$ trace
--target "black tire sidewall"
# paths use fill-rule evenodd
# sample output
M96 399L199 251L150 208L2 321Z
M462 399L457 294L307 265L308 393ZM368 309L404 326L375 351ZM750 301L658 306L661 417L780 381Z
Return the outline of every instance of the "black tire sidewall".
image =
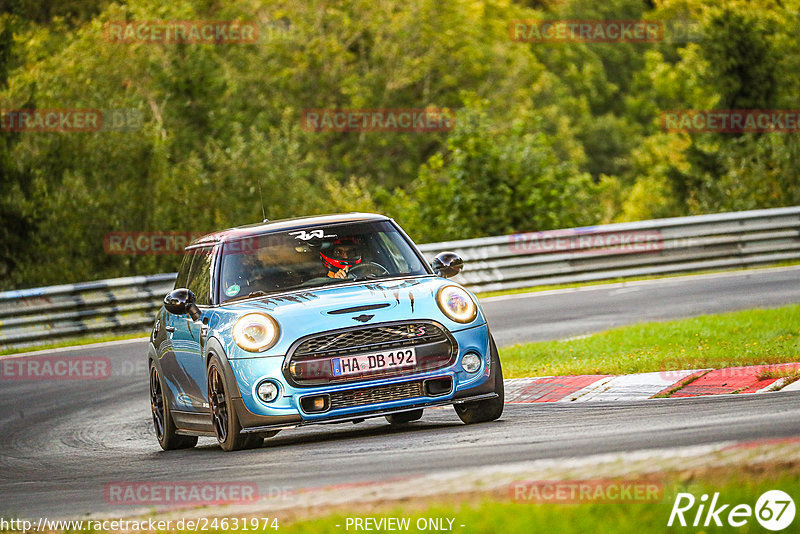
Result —
M481 401L454 405L455 410L460 419L466 424L470 424L493 421L500 418L503 412L504 406L504 385L502 369L497 348L492 336L490 334L490 340L491 362L494 369L495 392L498 397Z
M221 441L217 435L217 440L221 448L227 452L260 446L263 442L263 437L256 434L241 434L242 428L237 415L233 406L232 399L222 362L220 358L215 355L211 356L207 370L207 381L213 367L220 374L227 410L227 422L228 432L225 440ZM209 401L209 417L213 420L213 414L211 411L211 404Z
M168 392L165 388L165 384L157 367L151 361L150 370L151 373L155 372L160 385L164 415L164 419L163 423L164 429L164 435L160 438L156 437L162 449L166 451L193 447L197 444L198 436L188 436L176 434L177 429L171 414Z

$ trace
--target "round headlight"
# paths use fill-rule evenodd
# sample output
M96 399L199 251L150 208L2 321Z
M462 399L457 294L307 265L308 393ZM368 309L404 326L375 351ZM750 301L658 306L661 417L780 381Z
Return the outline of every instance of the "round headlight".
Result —
M258 396L262 401L267 402L271 402L277 398L279 391L278 386L274 383L270 381L265 381L258 385L256 392Z
M473 373L478 371L481 366L481 359L478 354L470 352L465 355L462 359L462 366L465 371L469 373Z
M441 287L437 294L437 303L444 314L454 321L462 323L468 323L474 320L477 314L477 306L467 291L457 286L450 285Z
M242 348L250 352L260 352L268 349L277 341L279 333L279 327L273 318L267 315L258 313L252 313L243 316L238 320L233 329L233 337L237 344Z

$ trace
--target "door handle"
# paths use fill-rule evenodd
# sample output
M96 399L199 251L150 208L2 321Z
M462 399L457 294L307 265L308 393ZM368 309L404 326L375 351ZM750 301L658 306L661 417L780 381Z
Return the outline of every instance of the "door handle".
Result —
M165 330L170 333L172 333L176 331L176 328L172 326L165 326Z

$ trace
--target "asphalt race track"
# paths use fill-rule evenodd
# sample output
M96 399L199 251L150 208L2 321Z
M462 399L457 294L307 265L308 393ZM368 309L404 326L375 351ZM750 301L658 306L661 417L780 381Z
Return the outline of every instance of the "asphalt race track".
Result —
M524 342L563 338L591 333L622 325L646 321L655 321L760 307L770 308L793 303L800 303L800 266L793 267L663 279L619 284L590 286L576 290L561 290L537 294L523 294L489 298L482 301L495 339L500 346Z
M261 449L224 454L211 439L203 438L195 449L165 453L160 450L151 429L143 340L58 352L63 356L85 355L109 357L113 365L111 378L84 382L0 380L0 517L77 517L89 512L126 513L104 502L104 487L108 482L191 481L257 482L263 492L270 488L295 489L354 482L377 481L410 475L544 458L577 457L599 453L712 443L721 441L800 436L800 392L747 396L731 396L586 404L508 405L501 421L473 426L462 425L451 408L428 410L422 421L404 429L391 428L382 418L362 423L313 427L286 431L267 441ZM800 267L702 279L673 279L653 283L491 299L484 303L498 344L578 335L626 323L754 307L800 302Z

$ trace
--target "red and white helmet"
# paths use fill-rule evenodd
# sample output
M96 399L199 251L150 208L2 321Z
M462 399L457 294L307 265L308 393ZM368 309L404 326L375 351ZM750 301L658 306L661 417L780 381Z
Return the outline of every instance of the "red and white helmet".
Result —
M362 262L361 243L356 237L343 237L327 243L324 243L320 252L320 256L326 268L330 271L336 271L354 266ZM351 249L352 253L346 253L346 249Z

